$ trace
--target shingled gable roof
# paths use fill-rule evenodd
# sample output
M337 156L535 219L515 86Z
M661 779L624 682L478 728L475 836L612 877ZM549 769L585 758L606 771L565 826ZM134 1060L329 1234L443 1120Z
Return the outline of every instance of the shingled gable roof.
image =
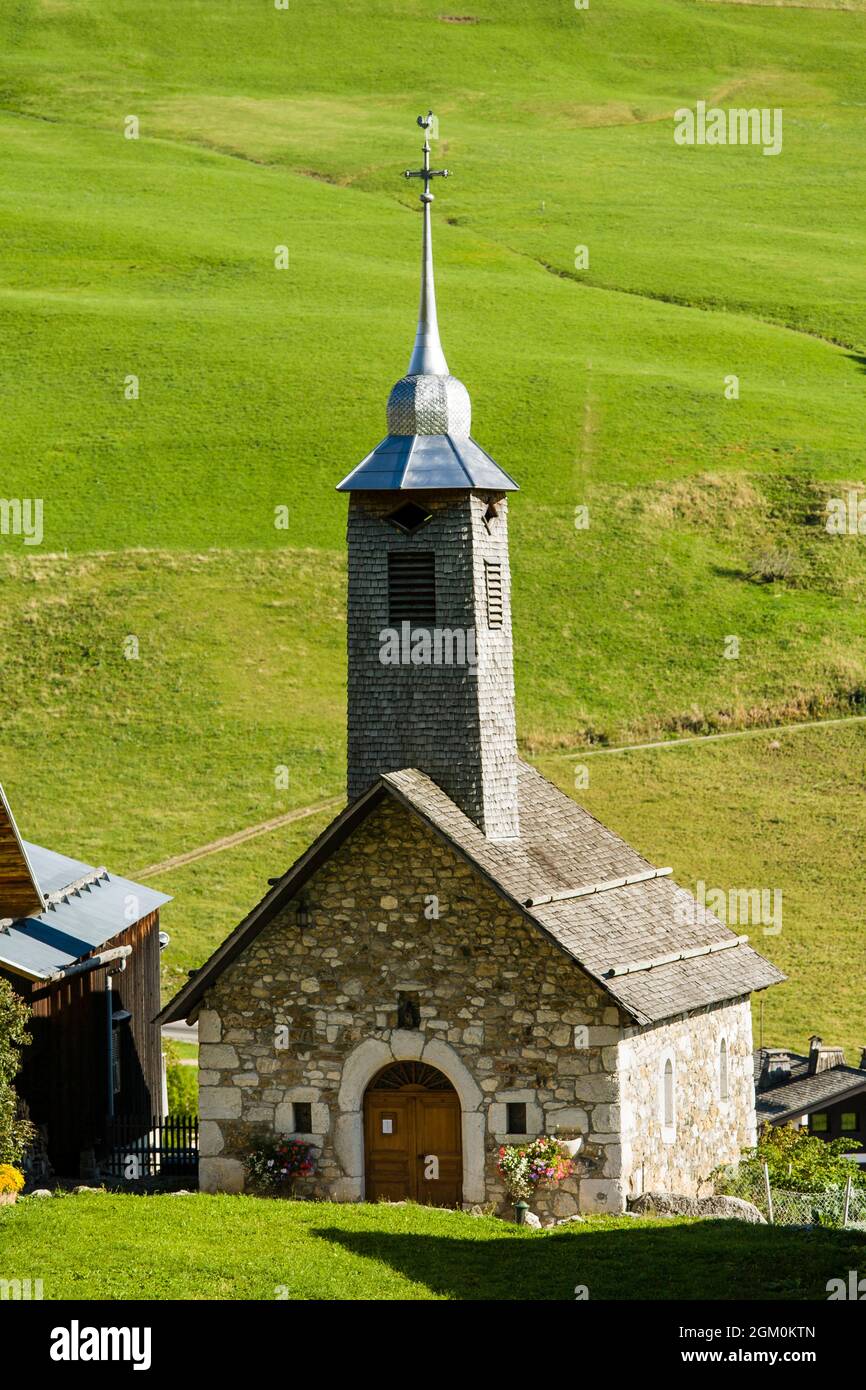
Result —
M190 1015L219 975L294 896L310 876L388 794L416 813L484 876L505 897L587 972L640 1024L649 1024L724 1000L740 997L786 979L783 974L738 938L709 913L694 911L695 922L677 923L676 904L694 904L690 895L663 876L589 895L530 906L531 899L653 871L649 862L524 762L518 772L521 835L512 840L490 841L430 778L413 768L383 775L372 788L343 811L222 944L159 1015L162 1024ZM612 975L613 968L713 946L730 939L733 947Z
M756 1112L759 1121L775 1123L820 1109L827 1105L858 1094L866 1089L866 1071L846 1066L837 1066L811 1076L805 1076L759 1093L756 1098Z

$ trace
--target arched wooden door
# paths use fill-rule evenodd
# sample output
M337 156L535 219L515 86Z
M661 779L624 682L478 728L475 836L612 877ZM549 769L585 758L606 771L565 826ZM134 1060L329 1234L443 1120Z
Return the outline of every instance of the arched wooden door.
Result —
M376 1075L365 1093L364 1115L367 1200L413 1200L423 1204L452 1207L462 1203L462 1142L460 1101L453 1087L442 1073L420 1062L410 1061L394 1063Z

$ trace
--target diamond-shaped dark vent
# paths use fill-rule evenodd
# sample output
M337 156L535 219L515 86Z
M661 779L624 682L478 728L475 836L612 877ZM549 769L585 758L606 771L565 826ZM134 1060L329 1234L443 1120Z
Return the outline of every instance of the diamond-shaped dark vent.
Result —
M413 502L407 502L386 517L387 521L403 533L411 535L415 533L428 523L432 518L432 513Z

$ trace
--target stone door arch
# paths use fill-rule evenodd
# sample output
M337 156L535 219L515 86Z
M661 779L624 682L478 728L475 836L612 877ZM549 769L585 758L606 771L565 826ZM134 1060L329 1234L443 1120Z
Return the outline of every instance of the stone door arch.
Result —
M459 1096L442 1072L418 1060L392 1062L372 1078L364 1095L365 1193L367 1200L415 1201L421 1204L450 1207L462 1204L462 1126Z
M450 1045L438 1039L426 1039L422 1032L395 1030L385 1037L365 1040L357 1045L344 1060L334 1128L334 1149L344 1175L338 1186L339 1199L349 1201L363 1200L366 1193L363 1114L366 1091L374 1077L393 1062L422 1061L441 1072L456 1092L460 1105L462 1164L462 1200L464 1204L484 1202L486 1196L485 1173L485 1115L483 1093L458 1054Z

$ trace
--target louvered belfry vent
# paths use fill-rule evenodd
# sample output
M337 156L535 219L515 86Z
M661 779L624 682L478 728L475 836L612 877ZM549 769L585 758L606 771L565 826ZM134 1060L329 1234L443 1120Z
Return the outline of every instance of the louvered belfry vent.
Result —
M390 626L395 627L406 621L416 625L432 627L436 620L435 555L433 551L389 551L388 558L388 608Z
M501 562L484 560L485 576L487 619L487 626L491 629L501 629L503 625L503 591L502 568Z

